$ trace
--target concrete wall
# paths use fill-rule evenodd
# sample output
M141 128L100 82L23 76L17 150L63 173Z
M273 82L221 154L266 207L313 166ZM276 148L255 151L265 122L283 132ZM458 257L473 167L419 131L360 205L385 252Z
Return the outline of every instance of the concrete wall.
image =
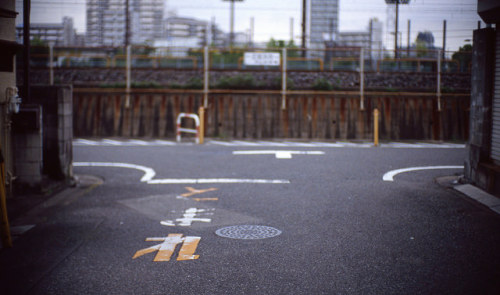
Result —
M443 96L442 101L442 111L438 111L436 98L432 96L404 96L392 94L365 97L365 110L360 110L359 96L353 95L307 93L287 95L287 110L281 110L281 96L279 92L269 93L254 94L211 94L206 112L206 136L226 138L286 138L309 139L371 139L373 134L373 109L378 108L381 112L380 137L387 140L422 139L466 141L468 137L469 123L468 116L469 96ZM162 91L136 91L131 95L130 108L125 108L125 94L118 92L96 92L84 89L78 89L74 94L74 131L76 137L102 137L106 136L175 138L175 119L180 112L197 113L202 101L202 94L186 93L174 93Z
M500 196L500 168L492 162L490 158L491 140L492 108L493 89L495 57L495 30L492 28L487 28L474 31L474 35L472 63L472 83L470 113L470 128L471 134L468 146L468 157L465 162L465 177L472 183L483 189Z
M2 151L5 159L5 166L7 174L7 184L9 184L9 175L13 175L13 162L10 123L10 114L7 113L6 96L6 91L7 87L16 87L16 77L15 70L12 72L6 72L0 71L0 139ZM0 17L0 40L11 41L15 41L15 18ZM0 3L0 8L9 11L15 11L15 0L2 0Z
M28 151L21 151L27 147L31 149L39 146L42 147L42 174L47 176L50 179L68 181L72 178L72 155L73 121L72 117L73 107L73 99L72 95L73 91L71 86L35 86L31 88L31 98L24 103L27 105L33 105L40 106L42 120L40 126L40 131L30 129L24 132L17 132L15 136L19 138L15 141L21 145L15 147L19 152L19 159L20 163L30 156ZM37 139L35 135L41 131L40 143L35 142ZM33 183L25 178L23 181L19 180L19 182L33 185ZM28 175L26 171L19 170L15 171L20 175ZM17 166L21 168L24 166Z

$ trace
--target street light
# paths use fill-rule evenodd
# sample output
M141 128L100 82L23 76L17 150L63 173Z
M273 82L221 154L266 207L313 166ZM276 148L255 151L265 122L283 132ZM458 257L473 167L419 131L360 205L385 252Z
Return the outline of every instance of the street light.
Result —
M230 46L231 48L234 42L234 2L241 2L244 0L222 0L227 2L227 1L231 2L230 5L230 33L229 40Z
M398 51L397 53L398 45L398 40L397 42L398 36L398 28L399 8L399 4L409 4L410 0L385 0L386 4L395 4L396 6L395 34L394 44L395 58L398 58Z

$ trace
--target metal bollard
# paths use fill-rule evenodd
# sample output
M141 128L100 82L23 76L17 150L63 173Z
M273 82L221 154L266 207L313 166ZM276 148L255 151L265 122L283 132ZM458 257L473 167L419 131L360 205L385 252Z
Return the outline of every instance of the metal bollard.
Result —
M373 112L374 118L374 146L379 146L379 123L378 125L379 119L379 110L375 108Z

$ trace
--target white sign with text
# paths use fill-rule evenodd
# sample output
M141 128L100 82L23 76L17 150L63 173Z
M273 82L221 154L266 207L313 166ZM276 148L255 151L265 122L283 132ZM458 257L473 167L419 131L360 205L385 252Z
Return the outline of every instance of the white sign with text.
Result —
M279 66L280 64L280 53L272 52L245 52L244 55L244 64L248 66Z

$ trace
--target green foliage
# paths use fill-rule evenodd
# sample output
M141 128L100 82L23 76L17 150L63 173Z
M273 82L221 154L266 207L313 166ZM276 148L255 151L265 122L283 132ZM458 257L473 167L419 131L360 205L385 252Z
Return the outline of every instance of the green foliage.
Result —
M460 65L460 67L459 65L461 71L466 71L468 68L471 62L472 58L472 45L468 44L465 45L459 48L459 50L452 55L452 59L458 61Z
M144 81L142 82L132 82L131 84L131 88L148 89L153 89L164 88L158 82L152 81ZM103 83L99 85L99 87L104 88L126 88L126 83L124 82L117 82L113 83Z
M300 55L300 50L296 50L299 48L294 44L293 40L289 41L288 44L283 40L276 40L272 38L267 42L266 47L271 52L280 52L282 51L278 49L286 48L291 50L287 50L287 57L299 57Z
M191 77L185 84L173 83L169 84L169 88L172 89L203 89L203 80L199 78Z
M282 89L282 78L281 76L273 79L270 86L272 88L270 89L274 89L278 90ZM287 90L293 90L295 87L295 83L289 78L287 78Z
M246 74L242 75L238 75L230 77L224 77L220 79L215 83L214 88L217 89L237 89L241 90L248 89L253 89L258 88L259 85L253 76L249 74Z
M330 91L334 89L334 87L327 79L323 78L318 78L314 83L311 88L314 90L317 90Z

